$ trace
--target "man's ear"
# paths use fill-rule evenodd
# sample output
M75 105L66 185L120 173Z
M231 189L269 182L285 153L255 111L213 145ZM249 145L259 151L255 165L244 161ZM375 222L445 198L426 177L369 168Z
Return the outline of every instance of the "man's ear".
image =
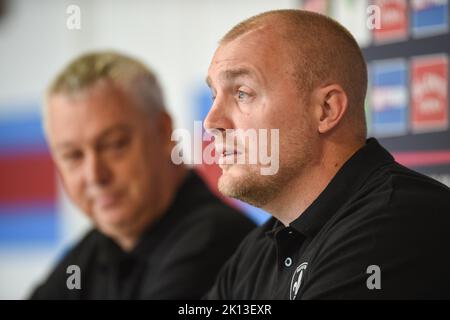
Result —
M170 140L170 138L172 134L172 120L170 116L167 112L163 111L162 111L159 116L160 117L159 121L160 125L159 128L161 136Z
M159 117L158 122L158 132L161 143L164 147L166 150L165 151L170 153L172 149L172 143L171 138L173 129L172 120L172 119L168 113L164 111L163 111L157 116Z
M328 132L338 125L348 108L348 100L347 95L341 86L337 84L332 84L316 89L315 95L315 102L318 127L317 128L320 134Z

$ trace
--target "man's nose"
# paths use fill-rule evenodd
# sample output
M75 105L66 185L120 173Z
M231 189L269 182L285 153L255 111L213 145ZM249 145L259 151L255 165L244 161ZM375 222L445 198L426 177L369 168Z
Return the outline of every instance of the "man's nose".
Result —
M111 171L105 161L101 157L100 155L93 152L86 157L85 168L85 178L87 183L93 185L107 185L110 181L112 177Z
M207 130L216 130L223 131L226 129L232 129L232 124L230 115L230 111L228 107L226 99L219 96L217 96L208 113L204 121L204 128Z

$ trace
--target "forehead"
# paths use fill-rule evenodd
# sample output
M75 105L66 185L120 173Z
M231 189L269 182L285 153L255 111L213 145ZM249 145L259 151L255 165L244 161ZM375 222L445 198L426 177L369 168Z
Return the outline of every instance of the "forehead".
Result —
M142 120L142 113L137 106L133 105L133 100L122 90L111 85L101 84L97 84L92 87L74 95L56 94L49 97L47 108L47 127L50 140L54 142L83 141L94 139L105 131L115 126L124 125L137 126Z
M262 27L248 32L230 41L226 42L219 46L214 55L208 70L208 80L214 80L229 79L238 76L250 76L256 74L264 74L271 73L277 70L283 69L283 65L282 60L284 56L281 41L269 27Z

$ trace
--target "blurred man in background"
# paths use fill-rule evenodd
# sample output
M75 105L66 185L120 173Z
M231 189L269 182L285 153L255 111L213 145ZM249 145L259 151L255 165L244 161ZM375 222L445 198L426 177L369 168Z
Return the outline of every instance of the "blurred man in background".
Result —
M222 174L218 187L223 193L260 207L271 213L274 217L249 235L222 271L215 285L206 297L212 299L295 299L450 298L450 189L440 183L399 165L375 139L366 140L364 105L367 83L367 71L363 55L351 34L336 22L322 15L298 10L282 10L262 14L240 23L225 35L214 55L208 71L208 82L215 100L205 121L205 128L213 130L222 142L228 130L279 129L279 171L273 175L260 175L261 165L237 164L230 160L237 154L230 151L222 155Z
M171 160L173 144L171 140L172 126L171 119L165 110L162 94L154 74L137 60L112 52L99 52L81 56L66 67L51 85L47 93L44 114L44 125L50 149L66 191L75 204L92 220L94 227L64 258L31 297L35 299L192 299L201 297L212 284L218 271L242 239L254 225L242 215L216 198L196 174L182 165L174 165ZM69 285L71 266L79 267L81 278L78 288Z

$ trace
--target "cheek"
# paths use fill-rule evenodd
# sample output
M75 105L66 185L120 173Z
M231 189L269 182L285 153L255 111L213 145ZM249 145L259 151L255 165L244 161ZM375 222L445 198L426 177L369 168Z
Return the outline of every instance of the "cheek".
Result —
M158 168L158 164L153 161L144 152L140 153L137 152L129 155L128 159L115 164L115 169L116 183L120 185L126 185L130 194L135 197L140 194L145 192L148 188L148 181L152 179L152 173Z
M279 129L279 149L280 161L282 161L286 158L302 150L302 146L308 144L312 136L312 126L308 119L306 118L307 116L298 110L294 110L291 112L281 112L273 117L273 123L271 124L272 128ZM289 108L284 109L289 111Z
M75 173L71 172L72 173L61 173L60 176L65 190L70 197L77 204L85 209L86 204L85 185L84 185L81 177Z
M281 129L286 126L290 126L289 121L292 121L295 115L288 113L289 108L288 101L281 96L276 96L269 94L265 96L261 97L255 105L250 115L245 115L241 118L248 128L262 129Z

